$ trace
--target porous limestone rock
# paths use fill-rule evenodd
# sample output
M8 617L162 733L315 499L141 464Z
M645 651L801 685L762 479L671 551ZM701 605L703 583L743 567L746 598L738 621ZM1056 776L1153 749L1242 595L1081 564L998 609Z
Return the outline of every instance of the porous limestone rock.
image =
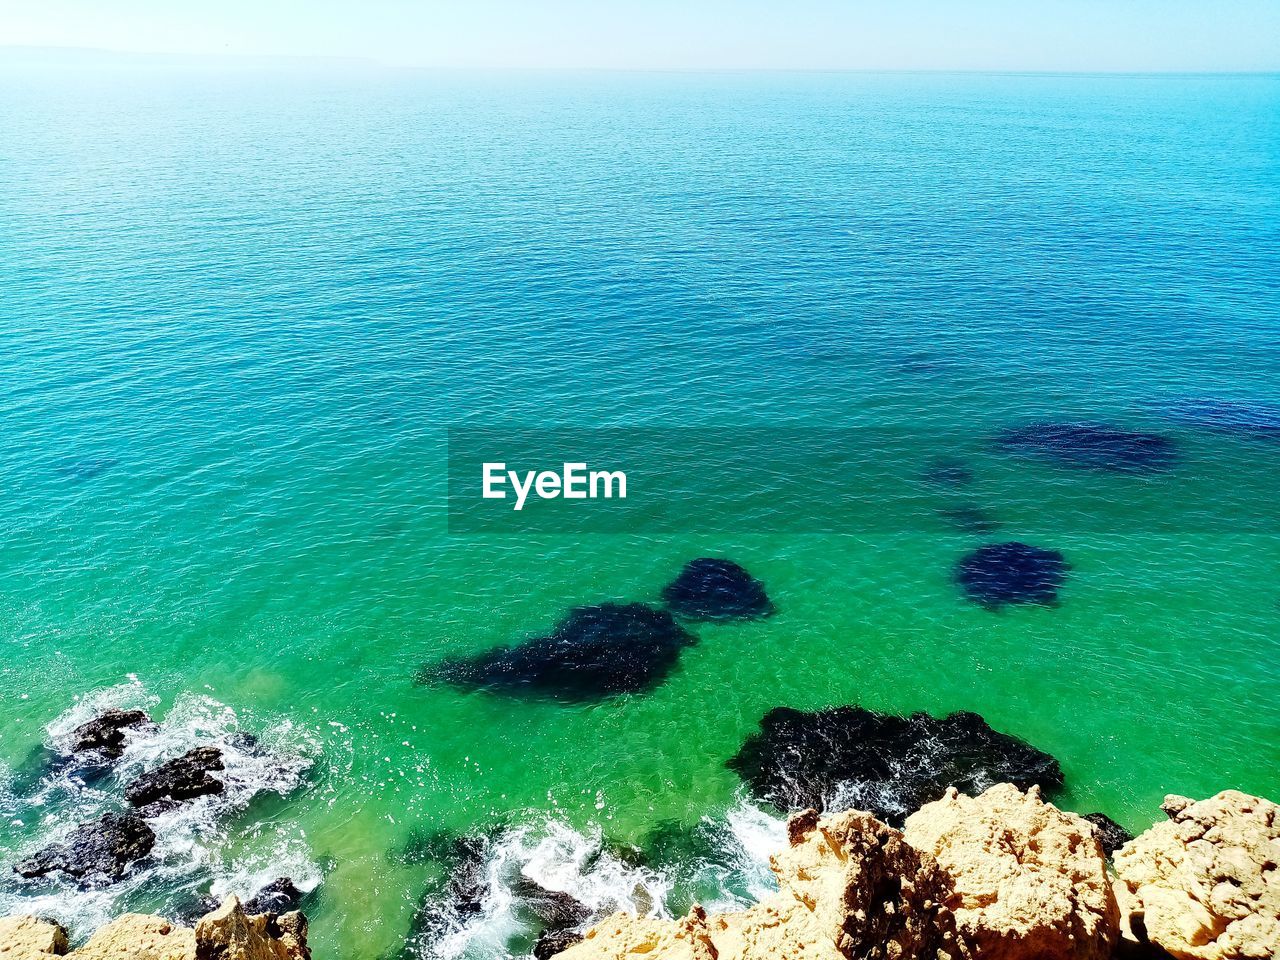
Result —
M68 948L67 933L58 923L27 916L0 919L0 959L5 960L40 960L44 958L64 955Z
M65 957L69 960L310 960L311 955L306 942L307 920L301 913L247 915L235 896L200 920L194 930L153 915L125 914L98 930L82 948L67 954L67 933L55 924L26 916L0 920L0 960L43 960L48 957Z
M1105 857L1092 824L1043 801L1036 787L1024 793L1011 784L1000 784L973 798L949 790L944 798L927 805L907 819L904 832L908 844L936 858L955 886L951 904L960 932L976 957L988 960L1100 960L1110 956L1118 935L1119 912L1108 877Z
M136 914L127 914L119 917L97 931L85 945L71 954L72 960L191 960L195 952L195 940L191 929L175 925L160 917Z
M708 916L699 906L677 922L615 914L588 931L581 942L558 955L566 960L622 960L642 953L655 960L953 960L966 956L946 903L952 888L932 857L922 856L904 842L902 834L865 813L848 811L820 819L816 812L808 809L788 821L789 847L771 859L771 865L779 881L779 893L744 911Z
M246 915L237 897L231 895L218 910L206 915L195 926L194 960L309 960L311 955L306 943L307 921L301 913L293 912L277 917L270 914Z
M1133 898L1129 916L1135 931L1144 929L1147 939L1180 960L1275 960L1280 951L1280 805L1230 789L1199 803L1181 796L1168 796L1162 806L1170 820L1157 824L1115 853L1115 872Z
M849 958L943 957L956 955L956 926L947 904L953 886L932 856L923 856L906 842L901 832L860 811L847 811L822 819L811 809L791 818L788 823L789 847L770 859L782 892L811 911L822 936L832 938L837 953Z

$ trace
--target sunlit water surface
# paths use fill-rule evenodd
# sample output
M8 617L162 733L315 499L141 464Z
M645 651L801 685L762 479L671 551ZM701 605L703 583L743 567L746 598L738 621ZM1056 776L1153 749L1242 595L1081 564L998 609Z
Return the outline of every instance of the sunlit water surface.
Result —
M1280 78L1167 76L198 74L139 71L118 74L6 72L0 85L0 761L1 862L118 803L119 779L83 788L43 776L35 751L105 704L144 705L164 724L128 755L118 778L194 744L252 731L283 765L247 766L227 808L195 808L162 824L157 866L115 889L86 893L0 882L0 910L35 909L85 928L121 910L168 909L190 891L230 892L287 872L311 890L315 956L374 959L400 950L431 867L400 855L413 836L507 823L517 829L494 853L599 904L661 909L673 881L583 850L642 840L662 821L731 823L724 897L750 895L778 824L746 804L725 762L769 707L855 703L886 711L970 709L1060 758L1069 785L1061 803L1145 827L1167 791L1202 796L1230 787L1280 796L1280 543L1258 506L1274 504L1280 441L1200 428L1169 415L1188 399L1225 399L1280 419ZM966 491L935 490L939 509L978 506L1004 524L997 534L968 534L931 515L886 516L843 535L760 532L732 497L667 505L688 532L605 536L449 537L444 519L444 426L457 422L572 426L884 427L907 439L885 455L907 477L952 451L936 437L969 438L975 479ZM574 706L414 685L420 664L545 632L572 605L612 599L653 601L686 560L705 555L734 557L766 584L779 612L763 622L702 626L675 674L651 693ZM984 437L1035 418L1095 420L1171 432L1186 455L1172 472L1135 478L990 457ZM986 610L963 599L951 576L960 555L993 537L1061 549L1072 568L1059 605ZM495 900L485 927L424 948L483 957L526 948L518 916ZM1063 520L1084 492L1094 498L1089 524ZM1160 523L1204 506L1205 523Z

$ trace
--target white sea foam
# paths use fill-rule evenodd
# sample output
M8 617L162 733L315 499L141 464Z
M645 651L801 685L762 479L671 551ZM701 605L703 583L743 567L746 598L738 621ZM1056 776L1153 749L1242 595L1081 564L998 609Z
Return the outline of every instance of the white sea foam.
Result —
M668 916L666 904L672 881L664 872L629 864L610 852L598 827L582 832L552 818L503 832L482 845L486 886L479 911L458 910L454 904L442 903L436 918L440 924L428 942L417 944L420 955L442 959L495 960L509 956L508 942L523 930L519 885L522 878L552 892L567 894L600 916L619 910L657 917Z
M232 892L248 896L277 876L290 876L303 891L314 888L322 878L300 829L287 822L237 824L234 817L262 794L287 795L299 787L321 750L319 735L288 720L257 721L206 695L185 694L154 727L128 731L124 753L104 777L89 779L81 766L55 764L27 796L0 793L0 809L37 835L26 847L26 853L63 839L78 825L124 807L123 788L141 774L200 745L221 749L225 770L213 773L226 784L223 793L194 799L148 821L158 839L150 856L136 865L123 880L108 887L85 890L59 876L23 882L10 875L0 880L0 915L21 912L51 916L81 936L124 910L190 906L207 889L216 896ZM49 749L66 757L73 729L109 708L154 710L158 701L137 680L85 696L47 727Z
M416 948L419 956L436 960L495 960L510 957L512 940L522 934L527 938L535 933L522 910L521 880L530 881L547 891L567 894L589 909L596 920L615 911L660 918L672 916L671 903L689 895L677 888L684 884L715 892L704 904L712 911L737 909L776 892L777 886L769 867L769 855L785 842L785 821L744 800L736 804L721 821L704 820L700 828L710 840L709 859L695 863L635 865L612 853L599 826L581 832L559 819L537 816L523 826L503 832L480 844L484 892L478 911L444 901L430 903L433 925Z
M735 804L726 814L729 842L725 844L726 852L736 875L732 884L721 881L726 893L725 902L708 904L708 909L717 910L731 909L755 902L777 892L777 883L769 865L771 854L786 845L786 819L770 813L744 799ZM745 898L731 894L732 889L742 890L746 894Z

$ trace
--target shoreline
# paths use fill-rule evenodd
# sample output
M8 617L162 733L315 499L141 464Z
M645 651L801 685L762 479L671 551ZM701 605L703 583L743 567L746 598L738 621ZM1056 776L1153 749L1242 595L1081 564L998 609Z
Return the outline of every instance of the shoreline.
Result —
M769 857L779 890L740 910L712 914L696 903L683 917L665 919L622 912L595 918L569 894L538 888L550 917L531 952L537 960L616 960L643 955L654 960L844 960L885 957L900 960L1153 960L1269 960L1280 954L1280 883L1275 874L1280 847L1280 805L1231 790L1201 801L1170 795L1161 807L1168 819L1114 848L1106 827L1046 802L1035 785L1025 791L1005 782L971 798L952 789L907 817L902 831L856 809L822 814L811 808L788 817L786 845ZM249 914L234 895L189 928L160 917L127 914L102 927L81 948L70 951L66 931L54 922L26 915L0 919L0 954L18 960L63 956L83 960L309 960L306 916L296 911ZM474 895L465 878L455 893Z

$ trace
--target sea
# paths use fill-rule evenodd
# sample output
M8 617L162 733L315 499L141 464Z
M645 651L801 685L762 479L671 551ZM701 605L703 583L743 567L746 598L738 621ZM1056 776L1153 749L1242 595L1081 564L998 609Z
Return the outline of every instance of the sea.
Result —
M781 813L750 796L727 763L771 708L854 705L889 713L969 711L1059 759L1067 782L1056 803L1145 830L1169 792L1202 798L1227 788L1280 796L1280 76L878 73L453 73L344 66L107 65L0 68L0 909L59 918L77 938L126 910L180 914L203 895L242 894L285 874L305 893L315 956L359 960L525 956L538 930L520 900L520 876L600 909L662 914L747 902L769 891L767 853L783 841ZM423 667L549 634L573 607L610 602L661 604L664 586L696 557L731 558L765 586L775 612L757 620L691 623L696 639L659 683L615 696L561 698L423 682ZM458 430L508 438L642 435L655 462L698 463L701 495L666 497L624 524L584 530L505 515L500 530L460 523L448 508ZM162 760L210 742L225 748L227 790L158 817L154 855L113 886L18 880L8 865L122 802L122 785ZM958 563L978 547L1003 541L1060 552L1067 569L1055 602L976 604L957 580ZM1006 432L1049 423L1166 438L1174 457L1155 465L1000 446ZM158 725L133 737L116 767L87 777L62 757L71 729L109 707L146 709ZM720 458L738 436L781 471L839 481L813 495L763 503ZM464 836L488 891L477 905L448 903L449 852Z

